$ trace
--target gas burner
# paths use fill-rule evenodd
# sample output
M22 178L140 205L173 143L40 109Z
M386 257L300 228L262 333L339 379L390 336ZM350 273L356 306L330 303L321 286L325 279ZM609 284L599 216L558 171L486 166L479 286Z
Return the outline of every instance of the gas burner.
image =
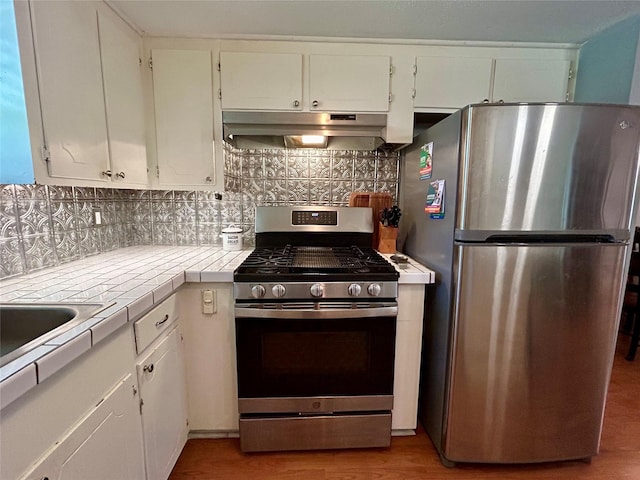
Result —
M268 275L273 274L277 274L279 269L275 266L266 266L262 267L258 267L255 273Z

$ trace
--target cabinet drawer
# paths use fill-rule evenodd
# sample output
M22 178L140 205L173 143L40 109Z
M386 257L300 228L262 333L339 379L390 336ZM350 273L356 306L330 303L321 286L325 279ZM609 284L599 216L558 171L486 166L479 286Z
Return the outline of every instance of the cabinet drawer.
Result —
M136 351L139 354L157 338L159 334L166 330L178 317L177 308L176 296L173 295L135 322L134 327L136 343Z

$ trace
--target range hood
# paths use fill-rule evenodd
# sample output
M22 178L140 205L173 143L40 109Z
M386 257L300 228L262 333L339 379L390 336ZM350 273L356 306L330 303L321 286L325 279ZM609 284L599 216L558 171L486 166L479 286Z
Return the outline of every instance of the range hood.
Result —
M307 135L322 136L327 137L326 148L345 150L374 150L385 143L384 134L387 123L387 114L291 112L252 112L224 111L223 116L223 128L224 140L238 148L296 148L291 137Z

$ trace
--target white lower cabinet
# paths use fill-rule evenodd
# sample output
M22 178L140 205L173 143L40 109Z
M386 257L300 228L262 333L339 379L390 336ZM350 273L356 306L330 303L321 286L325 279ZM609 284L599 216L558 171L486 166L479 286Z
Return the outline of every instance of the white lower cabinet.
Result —
M131 327L124 326L84 354L44 380L0 411L0 479L67 480L87 479L96 480L130 479L137 480L144 478L144 461L142 431L138 408L138 395L134 369L135 357Z
M130 373L124 378L105 395L104 399L76 424L34 468L23 476L24 479L73 480L77 479L108 480L114 479L125 480L138 480L144 476L141 459L142 454L137 417L137 401L132 393Z
M186 442L188 430L186 403L186 389L181 335L178 327L174 328L147 352L141 357L136 366L140 391L140 410L142 417L144 440L145 462L148 480L160 480L168 478Z
M392 413L392 431L413 430L417 427L417 419L419 380L421 357L425 284L400 284L398 291L398 313L396 335L394 390L394 407Z
M189 409L190 430L202 433L224 433L238 430L238 411L233 284L229 283L195 283L185 284L179 293L179 305L185 344L185 356ZM212 315L202 313L202 290L211 290L215 292L215 311Z

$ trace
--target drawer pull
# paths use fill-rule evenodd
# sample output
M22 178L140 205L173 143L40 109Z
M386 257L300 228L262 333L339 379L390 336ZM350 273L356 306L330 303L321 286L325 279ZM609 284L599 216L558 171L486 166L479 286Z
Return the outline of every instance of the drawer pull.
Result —
M154 369L154 364L152 363L148 365L146 365L143 367L143 371L148 373L152 373Z
M164 319L155 323L155 326L158 327L162 325L163 324L168 321L169 317L168 313L167 315L165 315Z

